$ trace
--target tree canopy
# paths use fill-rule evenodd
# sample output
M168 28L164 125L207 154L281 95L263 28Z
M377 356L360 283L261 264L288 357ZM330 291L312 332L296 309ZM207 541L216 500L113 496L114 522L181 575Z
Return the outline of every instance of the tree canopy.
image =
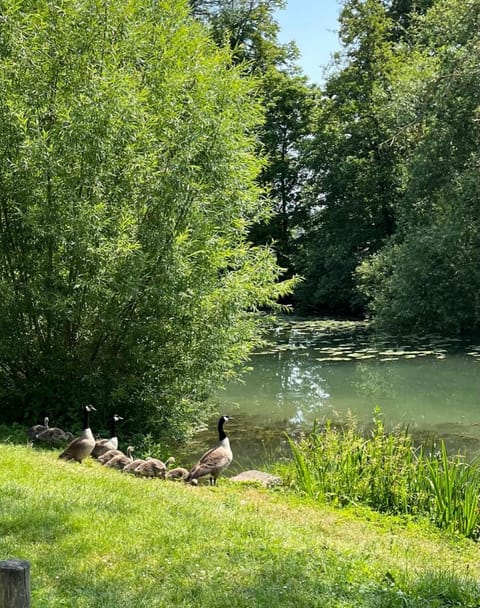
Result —
M388 110L394 118L391 122L395 129L392 136L402 153L397 156L397 166L402 177L396 210L398 229L383 249L360 265L359 274L370 300L370 307L379 324L398 331L435 331L456 333L474 330L480 326L480 267L479 263L480 223L478 191L479 143L478 113L479 63L478 27L480 14L480 3L476 0L469 2L437 0L429 10L417 17L407 54L392 79L392 102Z
M479 329L479 223L477 194L478 170L478 24L480 8L479 0L449 2L445 0L400 1L394 0L344 0L339 20L339 36L343 47L314 104L302 150L306 178L297 195L304 213L293 247L293 269L305 278L294 293L297 307L318 313L357 315L371 314L380 326L400 332L438 331L452 334Z
M167 0L134 2L103 0L18 2L2 0L0 38L0 384L3 417L31 419L48 412L55 421L74 416L84 402L93 402L99 410L98 425L117 410L131 427L179 437L210 413L207 397L230 375L258 340L256 309L273 304L289 287L277 281L279 270L270 249L249 244L249 227L270 213L256 180L261 168L256 133L262 116L254 82L231 64L230 53L212 44L203 27L190 17L186 3Z
M311 84L299 68L296 44L280 45L274 11L283 6L283 0L98 1L0 0L0 394L3 419L72 418L86 401L97 405L100 425L118 410L132 427L180 438L212 411L211 394L232 376L258 342L258 310L273 306L296 286L293 300L298 309L338 315L372 315L379 325L399 331L464 332L480 327L480 222L478 194L479 0L344 0L338 26L342 49L322 86ZM280 280L301 274L303 282Z

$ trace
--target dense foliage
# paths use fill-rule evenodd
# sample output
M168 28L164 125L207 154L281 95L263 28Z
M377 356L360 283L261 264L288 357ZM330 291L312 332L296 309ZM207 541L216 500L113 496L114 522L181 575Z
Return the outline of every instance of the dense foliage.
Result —
M361 266L360 275L372 304L372 309L379 323L398 330L434 330L453 333L477 329L480 325L480 267L479 262L480 224L478 184L479 176L479 145L478 94L480 83L478 66L480 58L478 31L480 15L480 2L449 2L438 0L425 15L417 20L413 45L391 81L395 93L390 110L394 118L396 140L402 151L397 160L402 176L400 203L397 207L398 230L384 249Z
M476 329L480 326L479 225L477 196L478 166L478 23L480 7L478 0L448 2L444 0L343 0L338 28L342 47L321 87L310 86L298 69L294 47L276 43L277 26L273 14L284 4L279 0L191 0L192 11L208 28L217 45L231 47L234 63L242 64L259 78L265 101L266 120L260 136L268 159L258 182L266 186L276 214L254 226L251 234L256 243L273 243L280 263L290 275L300 274L303 278L293 297L299 310L338 315L373 315L378 323L391 330L405 332L434 330L452 334Z
M380 326L402 332L440 331L447 334L475 330L480 326L479 286L479 250L480 226L478 210L478 26L480 3L436 1L410 2L375 0L345 0L340 17L340 38L344 46L337 67L325 83L309 152L311 172L310 189L303 192L311 198L311 216L302 236L296 270L306 278L296 295L301 306L332 313L357 314L369 311Z
M123 414L129 427L177 436L208 414L206 398L246 356L257 339L255 309L274 302L287 288L276 281L279 271L270 250L251 246L247 240L250 225L269 212L254 181L260 169L255 132L261 117L252 81L230 65L229 55L212 44L181 1L100 2L19 2L2 0L0 8L0 395L3 419L38 419L47 412L55 423L77 415L80 405L90 401L97 406L97 429L114 410Z
M275 11L284 6L283 0L205 0L117 3L88 0L61 3L0 1L0 395L4 419L73 418L86 400L101 406L98 423L104 425L113 410L122 410L132 427L179 435L209 413L208 397L236 368L257 342L257 321L252 313L285 297L291 284L278 282L282 276L303 276L293 298L298 309L347 315L371 313L379 324L398 331L461 332L480 328L480 220L478 194L479 0L343 0L338 32L343 46L322 86L311 85L298 67L296 44L279 44Z
M302 254L299 260L300 269L306 280L299 294L301 303L332 313L357 314L362 312L365 302L356 285L355 268L368 255L378 250L393 231L395 223L393 208L397 179L395 167L395 146L384 145L389 138L389 126L382 117L382 109L391 96L388 86L391 73L395 69L389 35L395 25L377 0L362 2L347 2L343 8L340 33L346 52L346 66L330 76L325 84L321 103L318 108L312 141L309 147L311 219L302 239Z
M282 44L277 41L279 26L275 19L275 11L284 7L285 0L191 0L192 13L207 26L212 37L219 46L225 45L232 50L232 63L243 65L246 72L256 76L264 103L265 120L259 133L261 149L267 160L257 182L265 189L274 213L253 226L250 233L253 243L273 245L279 262L288 277L297 274L297 257L298 237L308 219L308 210L303 193L308 171L302 150L311 134L312 122L318 89L309 83L298 66L298 51L294 43Z

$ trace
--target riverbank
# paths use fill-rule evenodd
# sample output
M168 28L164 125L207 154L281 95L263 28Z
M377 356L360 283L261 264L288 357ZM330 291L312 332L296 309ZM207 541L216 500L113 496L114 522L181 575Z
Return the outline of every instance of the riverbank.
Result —
M217 488L188 486L159 480L133 478L113 470L107 470L90 459L81 465L60 461L56 452L9 444L0 444L0 556L19 557L31 562L32 605L38 608L74 607L93 608L113 606L117 608L216 607L284 607L431 607L448 606L478 607L480 567L478 543L437 531L425 521L416 523L407 519L379 515L365 509L323 507L290 494L285 488L270 491L221 479Z

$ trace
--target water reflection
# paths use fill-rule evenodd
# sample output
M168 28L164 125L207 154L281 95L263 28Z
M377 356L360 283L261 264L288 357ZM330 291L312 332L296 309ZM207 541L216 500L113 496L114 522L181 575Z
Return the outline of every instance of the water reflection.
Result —
M310 431L315 420L333 419L342 422L351 414L362 424L369 423L375 405L384 413L387 426L399 425L406 426L419 437L442 436L453 449L467 450L471 454L480 454L480 414L478 404L480 389L480 347L475 343L431 337L400 342L386 336L371 333L366 323L288 322L279 325L272 334L272 341L268 348L252 357L251 370L244 378L244 382L231 384L220 397L230 411L236 410L238 421L235 430L240 438L237 453L240 459L255 456L261 458L258 452L284 450L284 432Z

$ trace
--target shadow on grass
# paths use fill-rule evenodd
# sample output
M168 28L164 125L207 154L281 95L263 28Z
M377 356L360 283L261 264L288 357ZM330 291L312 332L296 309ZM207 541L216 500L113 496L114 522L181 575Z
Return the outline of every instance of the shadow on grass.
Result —
M361 569L355 570L350 561L327 550L320 559L307 551L286 554L282 558L265 555L265 563L261 563L259 554L252 563L225 554L225 569L214 568L210 571L200 569L188 556L180 571L177 564L173 569L163 555L156 563L153 555L148 564L135 560L121 572L110 572L108 564L101 567L95 566L86 555L84 560L73 560L32 593L36 608L56 608L62 606L74 606L78 608L103 608L107 606L118 608L208 608L228 606L232 608L347 608L436 608L459 605L465 608L477 608L480 590L473 580L450 573L425 573L397 583L390 573L379 574L378 581L363 581Z

